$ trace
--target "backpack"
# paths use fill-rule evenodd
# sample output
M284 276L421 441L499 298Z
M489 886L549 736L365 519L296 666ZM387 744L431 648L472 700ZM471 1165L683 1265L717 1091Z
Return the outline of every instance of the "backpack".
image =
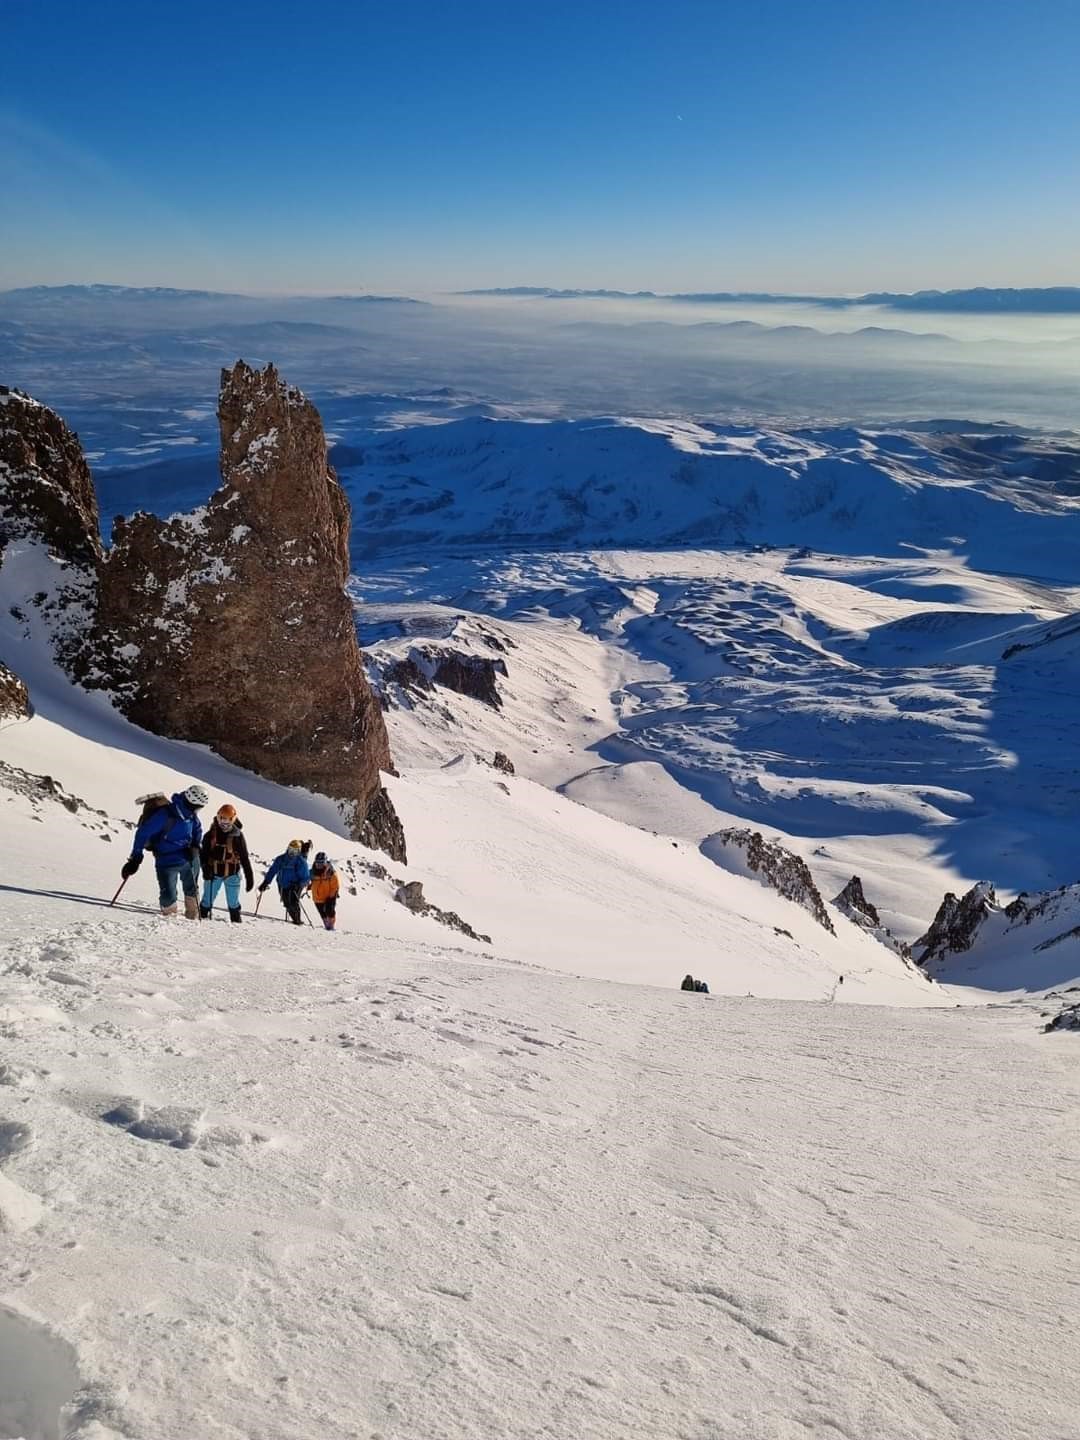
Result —
M136 829L142 826L150 815L159 808L170 803L168 797L162 792L152 792L136 798L136 804L141 806L142 810L136 823Z

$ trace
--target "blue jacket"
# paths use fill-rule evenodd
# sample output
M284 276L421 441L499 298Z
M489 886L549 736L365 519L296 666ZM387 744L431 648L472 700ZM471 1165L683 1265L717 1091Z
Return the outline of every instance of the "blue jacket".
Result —
M144 849L149 850L154 856L156 865L163 869L187 863L191 860L193 847L198 848L202 839L202 826L198 815L182 794L175 794L168 805L159 806L135 832L132 849L132 858L140 858Z
M308 885L311 877L308 863L302 854L291 855L287 850L273 861L262 883L268 886L275 876L280 890L294 887L304 887Z

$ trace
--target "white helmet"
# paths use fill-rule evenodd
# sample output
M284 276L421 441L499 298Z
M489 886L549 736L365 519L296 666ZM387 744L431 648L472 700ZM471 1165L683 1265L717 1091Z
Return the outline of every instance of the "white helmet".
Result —
M183 798L194 808L202 807L208 804L209 799L208 792L200 784L192 784L183 791Z

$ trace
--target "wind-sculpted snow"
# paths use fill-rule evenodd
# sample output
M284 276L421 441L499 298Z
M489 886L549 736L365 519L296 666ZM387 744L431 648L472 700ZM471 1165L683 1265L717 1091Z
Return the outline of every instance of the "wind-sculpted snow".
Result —
M533 424L477 419L396 431L364 446L362 462L343 469L354 504L353 554L359 558L433 544L578 547L768 544L817 547L839 554L899 555L921 548L963 553L977 566L1046 575L1064 574L1064 558L1080 539L1080 499L1056 470L1046 479L1046 458L1036 444L1001 454L974 437L913 436L854 430L779 432L679 422L604 419ZM1080 467L1080 451L1062 442L1055 452L1074 481Z
M441 714L389 712L395 747L404 753L448 755L452 747L503 748L522 770L609 814L699 843L729 825L762 829L805 858L824 894L837 894L855 872L863 877L892 935L907 942L926 931L945 889L960 891L987 875L1006 893L1037 892L1076 879L1072 823L1080 795L1080 634L1072 617L1080 594L1069 586L977 571L962 558L942 553L901 560L778 548L760 550L515 552L493 556L446 555L369 574L358 591L373 603L360 613L389 638L394 616L413 627L410 643L450 622L459 637L486 625L512 644L502 688L505 723L441 693ZM373 656L403 654L405 642L383 638L373 645Z

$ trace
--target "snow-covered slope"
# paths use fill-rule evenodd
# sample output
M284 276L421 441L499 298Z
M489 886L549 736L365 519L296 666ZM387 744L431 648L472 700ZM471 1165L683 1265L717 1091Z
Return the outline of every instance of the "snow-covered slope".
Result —
M779 432L686 422L614 419L533 423L477 418L404 429L368 439L355 463L341 466L354 506L354 554L364 563L374 554L429 545L491 544L539 547L717 545L764 542L860 555L899 555L918 548L959 550L978 566L1055 576L1080 535L1080 497L1053 472L1045 479L1038 457L980 455L936 437L849 430Z
M848 680L873 668L839 654L921 603L800 571L794 557L741 557L746 566L773 564L774 585L721 552L688 557L713 590L631 555L455 561L372 577L376 667L423 643L505 658L498 706L443 688L387 715L402 776L388 782L409 834L411 868L390 866L343 839L331 802L260 780L202 749L147 735L69 684L47 660L35 611L12 615L13 586L51 583L41 554L15 552L0 571L0 648L28 682L37 712L0 728L0 803L6 854L0 889L0 1437L4 1440L268 1439L504 1440L738 1435L743 1440L845 1435L860 1440L1061 1440L1074 1416L1071 1262L1079 1237L1063 1155L1080 1114L1073 1035L1041 1035L1032 1005L985 1006L986 995L934 981L829 906L833 935L804 908L732 868L712 839L731 819L686 779L697 755L718 766L697 686L815 663ZM147 865L110 909L137 794L197 778L239 806L259 865L297 833L332 853L346 881L337 933L286 925L272 894L241 926L160 921ZM1037 664L1063 636L1056 592L1031 590L1026 611L997 592L992 603L1034 645L1001 664ZM409 880L492 939L478 941L394 903L397 880ZM841 842L876 863L859 867L872 900L903 863L866 830ZM682 709L681 748L638 745ZM726 655L726 626L745 637L758 619L753 656ZM677 991L686 970L709 980L710 997ZM904 786L866 779L899 812ZM520 771L511 777L482 762L508 750ZM933 871L911 828L913 874Z

